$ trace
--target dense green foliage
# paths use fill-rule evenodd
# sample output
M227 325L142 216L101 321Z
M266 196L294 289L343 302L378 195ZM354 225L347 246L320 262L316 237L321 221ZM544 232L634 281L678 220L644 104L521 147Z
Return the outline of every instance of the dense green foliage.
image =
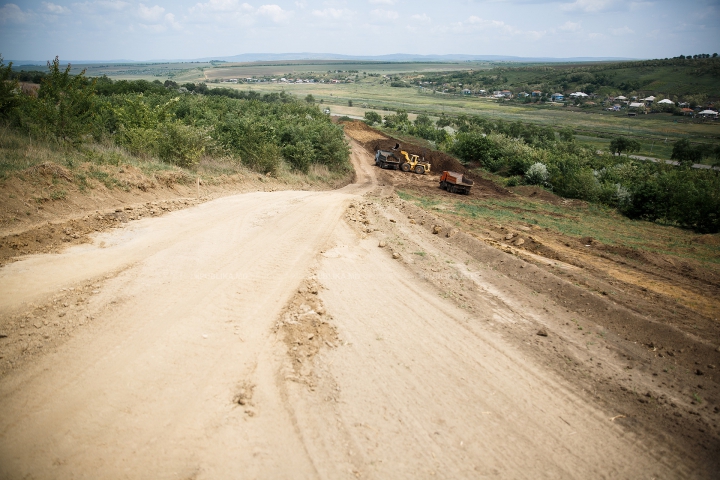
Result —
M529 184L542 186L563 197L580 199L612 206L631 218L667 222L691 228L701 232L720 232L720 175L714 171L635 160L627 156L617 156L609 153L599 154L593 149L578 145L573 139L572 131L561 132L558 139L551 128L468 116L461 116L451 121L458 134L444 142L448 150L470 166L481 165L484 169L508 178L508 185ZM414 123L409 121L405 112L400 111L385 117L385 126L413 134L427 128L445 132L435 127L449 123L443 117L433 126L429 118L420 115ZM635 151L634 141L619 136L613 141L616 152Z
M114 81L106 77L87 79L84 74L70 75L70 65L62 71L58 58L48 64L49 73L44 75L37 97L21 94L12 82L3 82L4 89L0 91L0 113L9 118L15 126L31 134L53 139L64 144L75 144L85 141L111 141L136 155L154 157L182 167L194 167L205 153L233 158L263 173L277 172L285 162L291 169L307 173L312 164L324 165L332 172L349 171L349 149L344 139L341 127L335 125L313 104L283 93L261 94L254 92L242 92L225 88L209 89L203 84L178 86L174 81ZM0 74L8 78L12 70L5 68L0 58Z
M433 85L442 86L452 91L467 88L473 90L485 89L490 91L508 89L517 92L538 90L546 96L555 92L582 91L586 93L611 94L629 94L635 92L641 95L674 95L692 102L692 96L703 95L718 96L717 86L720 79L720 56L703 54L692 56L681 56L676 58L628 62L542 65L515 67L498 67L488 70L452 72L425 76L422 81Z

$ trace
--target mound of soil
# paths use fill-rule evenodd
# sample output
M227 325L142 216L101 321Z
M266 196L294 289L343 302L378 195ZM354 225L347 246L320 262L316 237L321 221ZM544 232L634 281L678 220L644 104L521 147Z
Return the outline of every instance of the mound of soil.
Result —
M439 174L447 170L461 173L474 181L476 186L475 190L479 188L492 192L498 196L507 196L512 195L509 191L496 184L473 173L455 158L443 152L430 149L406 142L380 132L359 121L355 122L348 121L344 122L346 134L357 141L369 152L374 155L377 149L391 150L399 143L401 149L411 154L418 155L430 163L432 172Z

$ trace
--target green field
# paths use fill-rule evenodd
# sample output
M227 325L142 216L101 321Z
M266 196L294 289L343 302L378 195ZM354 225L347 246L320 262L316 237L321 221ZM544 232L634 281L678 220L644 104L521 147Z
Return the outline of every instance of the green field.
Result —
M491 98L427 93L422 92L417 88L403 88L391 87L375 78L366 78L354 83L332 84L291 84L261 83L230 85L208 84L212 88L218 86L263 92L273 92L284 91L302 97L312 94L316 101L330 108L332 113L362 116L366 110L375 110L382 114L402 109L412 113L426 113L434 117L442 115L480 115L485 117L557 127L571 126L579 136L578 140L606 148L611 138L620 135L624 135L639 139L643 149L637 154L669 159L672 149L672 142L680 138L689 138L694 142L715 144L720 143L720 122L694 122L684 118L661 113L629 117L623 113L591 111L557 105L527 105L519 103L501 102ZM353 104L351 111L347 109L350 100Z

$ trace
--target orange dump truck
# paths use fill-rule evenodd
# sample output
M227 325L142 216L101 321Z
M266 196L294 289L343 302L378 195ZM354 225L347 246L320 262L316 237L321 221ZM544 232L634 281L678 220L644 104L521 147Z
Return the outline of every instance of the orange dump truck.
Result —
M473 184L473 181L465 177L463 174L450 171L443 171L440 181L440 188L444 189L452 193L459 193L468 195Z

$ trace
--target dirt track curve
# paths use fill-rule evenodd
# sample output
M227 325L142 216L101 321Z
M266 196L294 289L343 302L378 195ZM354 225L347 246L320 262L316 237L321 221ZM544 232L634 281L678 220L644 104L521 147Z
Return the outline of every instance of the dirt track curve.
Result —
M485 327L549 315L542 304L515 304L491 278L474 275L458 260L456 270L464 270L467 289L482 292L467 309L414 273L407 254L377 247L386 234L366 227L356 214L369 194L388 196L393 192L377 183L371 157L357 145L352 147L358 181L338 191L250 193L222 198L157 218L149 218L97 236L93 244L77 246L57 255L37 255L7 265L0 270L0 315L12 315L30 305L48 305L54 321L27 326L28 330L83 325L0 379L0 478L330 478L687 478L697 474L673 452L611 420L615 412L604 411L587 399L584 392L511 345L498 328ZM446 266L454 262L453 251L429 233L423 252ZM391 223L419 242L414 221L397 217ZM63 302L71 288L85 291L70 304Z

